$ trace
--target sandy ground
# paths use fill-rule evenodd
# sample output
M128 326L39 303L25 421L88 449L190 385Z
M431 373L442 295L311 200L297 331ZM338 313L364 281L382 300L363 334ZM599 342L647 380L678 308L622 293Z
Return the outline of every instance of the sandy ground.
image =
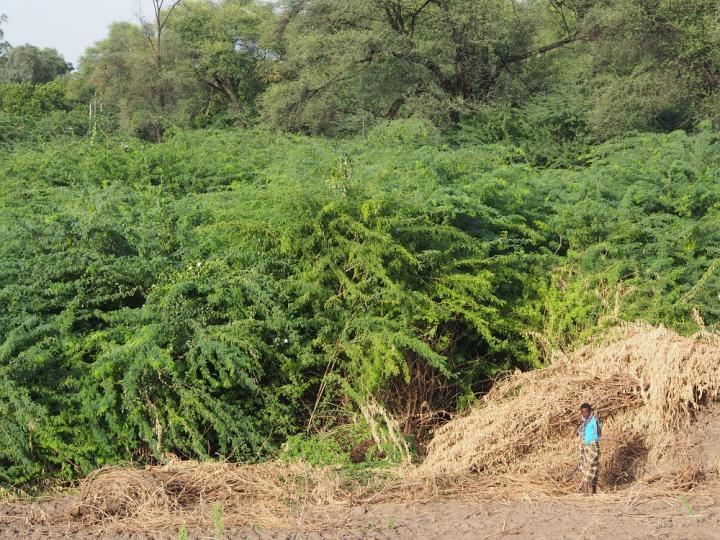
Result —
M593 497L564 497L552 500L532 500L469 502L446 500L420 504L382 504L350 508L335 514L337 527L322 531L237 530L226 529L223 538L274 539L374 539L414 538L473 539L523 538L546 539L637 539L656 538L679 539L720 539L720 504L713 491L690 493L685 496L652 498L644 501L603 494ZM178 539L178 531L134 533L105 533L86 529L64 516L71 500L62 498L33 504L10 502L0 503L0 538L91 538ZM190 532L190 539L215 538L214 530Z
M606 500L602 496L586 500L488 502L480 504L460 504L447 501L412 507L388 505L367 509L367 513L358 515L358 510L338 532L306 536L309 538L426 538L481 539L510 538L564 539L593 538L639 539L652 538L688 538L703 539L720 538L720 505L711 503L694 508L690 499L690 509L679 500L669 499L654 500L629 507L627 503Z

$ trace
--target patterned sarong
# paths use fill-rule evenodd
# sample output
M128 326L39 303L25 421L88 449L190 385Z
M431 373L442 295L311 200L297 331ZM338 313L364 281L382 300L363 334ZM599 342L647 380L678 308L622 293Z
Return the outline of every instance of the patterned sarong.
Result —
M590 485L597 485L600 466L599 462L600 456L600 449L598 441L587 444L583 444L580 454L579 469L582 475L582 481Z

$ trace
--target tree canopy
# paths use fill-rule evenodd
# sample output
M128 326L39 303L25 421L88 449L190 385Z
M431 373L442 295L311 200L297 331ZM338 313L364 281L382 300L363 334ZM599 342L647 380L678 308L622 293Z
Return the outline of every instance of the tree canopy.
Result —
M125 130L159 142L166 128L231 124L246 126L259 121L286 130L337 135L365 132L378 123L397 118L421 117L444 129L501 112L505 118L535 115L539 103L560 104L578 130L566 136L606 140L629 130L667 131L692 128L704 119L716 120L718 68L718 7L710 0L677 1L643 0L350 0L343 2L312 0L268 3L251 0L194 1L160 3L153 18L113 26L107 38L89 49L82 62L79 78L104 106L118 109ZM508 126L494 126L491 131L507 136Z
M71 71L74 67L64 59L55 49L47 48L39 48L32 45L22 45L14 47L9 47L6 53L0 57L0 83L27 83L40 84L49 82Z
M178 36L185 49L185 61L191 64L194 74L204 87L205 93L203 104L207 110L225 110L241 121L246 121L253 117L256 111L256 98L267 88L264 74L268 68L268 61L273 60L275 56L267 37L274 21L274 16L270 6L246 0L218 3L207 1L182 4L170 22L170 27Z
M7 18L4 14L0 13L0 58L3 58L9 45L4 39L4 32L2 28L2 24L6 22Z
M550 14L537 2L519 3L507 0L427 0L352 0L341 3L324 0L309 0L289 3L279 30L284 45L283 80L265 96L266 112L273 121L283 126L321 131L328 125L350 121L355 125L364 118L395 118L404 110L406 115L418 113L440 121L447 118L457 119L466 108L489 99L502 84L504 76L524 69L523 62L587 37L589 32L578 19L576 9L562 15L567 25L550 24L550 29L540 28L539 19Z

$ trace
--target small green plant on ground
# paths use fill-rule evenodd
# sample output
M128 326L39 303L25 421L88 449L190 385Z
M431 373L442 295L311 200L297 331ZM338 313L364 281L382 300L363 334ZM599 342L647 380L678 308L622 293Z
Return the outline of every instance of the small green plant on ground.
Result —
M687 511L689 516L695 516L698 514L697 513L692 506L687 496L681 494L678 498L683 505L684 507Z
M221 503L216 503L213 507L213 520L214 522L216 539L221 540L223 536L224 529L224 525L222 520L223 514L222 507Z

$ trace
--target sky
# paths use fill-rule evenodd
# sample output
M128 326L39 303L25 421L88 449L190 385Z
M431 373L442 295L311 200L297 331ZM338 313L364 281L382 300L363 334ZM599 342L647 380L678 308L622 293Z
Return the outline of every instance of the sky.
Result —
M135 13L140 9L145 16L151 13L152 0L0 0L0 14L4 13L9 18L2 26L5 33L5 40L12 45L21 45L27 43L41 47L56 48L65 58L76 66L86 48L105 37L110 23L123 20L128 21L135 21Z

